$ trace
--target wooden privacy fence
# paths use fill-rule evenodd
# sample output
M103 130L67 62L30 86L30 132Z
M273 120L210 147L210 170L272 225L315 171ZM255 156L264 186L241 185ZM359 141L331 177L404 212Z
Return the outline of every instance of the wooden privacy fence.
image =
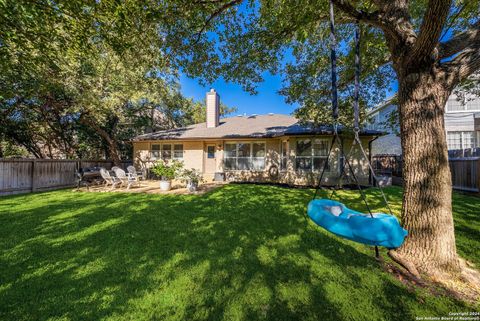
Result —
M472 192L480 192L480 156L476 156L472 157L467 157L449 158L449 162L452 179L452 186L454 189ZM379 174L392 176L392 178L402 178L402 161L401 156L395 155L376 155L372 157L372 163L375 171Z
M480 157L465 157L461 158L450 158L449 161L452 177L452 185L454 189L455 189L473 192L480 192Z
M387 175L395 177L402 177L402 155L390 155L386 154L384 155L376 155L372 157L372 165L374 169L376 174L381 175Z
M102 167L109 169L114 165L113 161L109 160L71 160L49 159L0 159L0 195L23 193L48 190L74 186L77 181L76 173L79 168L94 167ZM133 163L130 161L122 161L121 166L124 169Z

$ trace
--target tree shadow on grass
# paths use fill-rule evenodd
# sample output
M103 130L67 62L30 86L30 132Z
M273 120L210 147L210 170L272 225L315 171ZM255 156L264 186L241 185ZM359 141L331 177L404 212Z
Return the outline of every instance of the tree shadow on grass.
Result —
M372 256L370 248L340 239L318 228L303 217L311 191L249 185L230 185L202 196L54 192L7 199L8 205L0 204L2 282L0 289L0 319L37 319L62 318L66 320L126 319L139 320L309 320L313 319L332 320L350 319L361 320L396 319L399 315L413 317L419 313L442 315L456 309L465 309L460 303L445 299L428 298L420 293L410 292L398 282L383 272Z

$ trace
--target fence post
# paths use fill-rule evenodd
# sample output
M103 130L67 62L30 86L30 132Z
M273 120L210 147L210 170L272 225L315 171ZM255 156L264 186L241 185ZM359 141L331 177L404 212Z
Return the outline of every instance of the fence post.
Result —
M478 193L480 194L480 159L477 159L476 162L477 162L476 167L476 187L479 191Z
M35 185L36 175L36 160L32 160L31 178L31 192L34 192L36 187Z

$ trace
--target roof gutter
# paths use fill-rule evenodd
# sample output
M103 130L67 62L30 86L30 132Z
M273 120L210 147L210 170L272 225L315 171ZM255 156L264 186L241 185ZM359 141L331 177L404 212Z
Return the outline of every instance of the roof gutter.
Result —
M323 132L321 133L304 133L278 134L259 136L245 135L231 136L209 137L190 137L186 138L172 137L157 138L139 139L133 139L128 142L136 143L158 141L192 141L215 140L224 140L247 139L273 139L286 137L307 136L329 136L333 135L333 132ZM360 136L365 137L369 137L374 136L378 138L380 134L376 133L360 133Z

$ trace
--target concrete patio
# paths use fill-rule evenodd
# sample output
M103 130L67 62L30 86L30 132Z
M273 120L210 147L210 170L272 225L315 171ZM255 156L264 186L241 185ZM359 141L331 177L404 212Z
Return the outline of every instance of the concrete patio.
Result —
M172 189L169 191L163 191L159 189L159 180L142 180L140 186L132 186L129 190L125 186L117 187L111 190L111 186L105 186L104 184L96 185L91 185L88 187L83 186L79 188L74 189L74 191L93 192L111 192L134 193L161 194L189 194L198 195L206 193L222 186L229 183L227 182L209 182L200 184L195 192L189 192L184 183L177 181L172 181Z

